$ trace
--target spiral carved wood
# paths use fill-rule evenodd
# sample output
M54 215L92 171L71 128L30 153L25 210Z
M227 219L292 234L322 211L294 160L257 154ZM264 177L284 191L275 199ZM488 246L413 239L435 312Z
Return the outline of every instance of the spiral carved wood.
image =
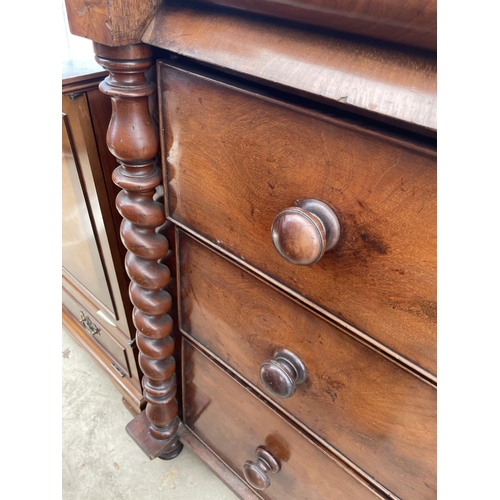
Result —
M111 97L113 110L107 134L107 142L110 150L119 161L119 165L113 173L113 182L122 189L116 200L117 209L124 219L121 225L121 238L128 251L125 260L126 270L131 280L130 295L134 307L133 320L137 329L136 340L139 351L139 364L144 374L143 383L144 394L147 404L145 411L147 417L148 437L160 441L163 447L154 446L159 452L152 453L144 448L139 437L132 435L147 454L166 459L176 457L183 447L176 435L179 423L176 395L175 361L173 357L174 343L171 335L173 324L169 312L172 301L170 294L164 290L170 280L170 269L158 261L167 255L169 248L167 239L155 230L165 222L164 205L153 199L157 187L161 182L161 172L155 162L159 147L158 132L149 112L148 99L156 90L155 85L147 80L145 73L152 64L150 47L140 44L121 47L108 47L94 42L95 58L110 74L100 86L100 90Z

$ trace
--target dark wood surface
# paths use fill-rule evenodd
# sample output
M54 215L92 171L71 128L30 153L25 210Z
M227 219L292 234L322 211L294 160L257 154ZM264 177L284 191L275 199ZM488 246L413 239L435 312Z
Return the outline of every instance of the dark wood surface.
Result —
M237 474L244 479L243 466L247 460L255 460L255 451L258 446L263 446L280 462L281 470L270 477L270 487L258 493L265 500L292 498L297 499L320 500L339 498L363 500L368 499L383 498L356 479L341 464L310 441L254 395L184 340L183 347L183 359L185 406L185 424Z
M101 119L108 121L111 115L109 99L98 91L96 79L91 75L88 82L90 86L85 92L71 93L63 93L62 100L63 115L62 198L62 274L83 296L87 297L102 317L106 319L107 331L121 346L126 346L133 336L131 313L132 308L128 294L128 287L120 250L121 244L113 219L110 195L105 180L110 163L109 153L105 155L100 147L105 138L105 133L93 124ZM96 115L92 113L96 107L101 111ZM68 87L63 84L63 91L68 92ZM140 377L135 368L133 376Z
M302 199L295 202L294 206L285 208L275 216L271 229L273 244L284 259L293 264L311 266L321 259L325 252L333 249L340 239L340 223L334 211L327 205L317 200L311 199Z
M134 333L130 314L131 307L119 240L113 221L111 198L106 182L107 170L113 164L109 154L102 150L105 134L100 122L108 122L111 115L110 100L96 88L103 77L102 73L88 75L84 70L82 76L63 80L62 108L63 112L62 143L62 226L63 323L69 332L91 355L96 362L111 378L135 413L139 412L144 406L140 382L141 374L137 367L136 354L129 344Z
M399 126L419 129L430 134L435 134L437 126L437 62L435 54L416 51L313 31L294 28L269 20L259 20L233 12L214 13L184 6L178 8L163 2L142 39L147 43L239 75L294 93L332 104L353 112L367 114L382 119L395 121Z
M204 3L234 8L247 12L252 12L304 23L308 23L325 28L331 28L352 33L363 36L367 36L420 47L431 50L436 50L437 34L437 0L419 0L405 1L403 5L400 0L391 0L383 2L362 0L343 2L336 0L282 0L278 2L273 0L198 0Z
M111 105L111 99L100 91L97 87L87 92L88 103L96 138L96 143L99 153L101 159L102 171L99 181L99 189L107 193L107 203L106 212L108 217L105 221L105 226L109 235L108 239L111 239L111 234L114 235L113 241L118 240L117 248L113 249L116 255L116 260L120 261L122 265L121 271L117 274L120 284L120 288L124 290L124 295L128 296L128 289L130 282L124 270L124 261L126 250L119 237L120 231L121 217L115 205L115 200L120 190L112 181L112 173L118 165L116 158L112 155L107 146L106 141L107 130L112 112ZM134 330L132 322L132 307L129 299L127 302L126 315L130 322L130 329ZM103 81L107 73L101 79L99 83Z
M403 359L432 379L436 372L436 163L433 150L427 152L345 125L341 122L183 71L160 64L162 126L165 131L165 168L169 198L168 213L172 219L192 228L243 262L255 267L340 322L348 324L389 349L394 357ZM324 202L334 210L340 220L341 238L336 246L311 267L291 265L273 248L271 229L275 216L300 198L313 198Z
M137 329L135 340L139 351L139 364L144 375L142 382L144 394L147 403L144 415L139 415L127 426L127 430L150 457L173 458L180 453L182 446L176 434L179 423L176 395L177 386L174 356L174 342L172 336L173 322L169 312L173 301L166 289L172 277L169 268L159 261L167 256L169 243L165 236L155 230L165 223L164 205L156 199L156 189L161 183L161 172L156 162L159 146L158 132L149 110L149 98L156 90L155 85L147 79L146 73L152 63L151 48L141 44L118 47L110 47L94 42L97 61L109 72L109 76L100 84L100 90L112 99L112 114L107 134L107 144L110 151L119 160L119 166L113 171L113 181L121 190L116 199L116 206L123 219L121 226L121 235L123 243L127 249L125 264L128 276L131 280L130 297L134 307L133 313L134 323Z
M244 481L243 468L261 490L256 499L392 498L435 498L436 264L436 102L435 0L410 0L402 7L396 0L338 3L327 0L269 2L265 0L207 0L201 3L115 0L66 0L72 33L92 39L100 60L110 74L102 90L113 98L113 114L108 133L108 146L121 163L113 178L122 190L117 204L124 219L122 237L129 250L125 263L132 280L131 292L148 409L129 423L128 430L149 457L174 458L179 450L173 337L179 334L169 313L177 295L170 270L176 257L180 260L183 300L180 310L186 334L183 368L183 418L192 433L212 450L203 457L214 464L213 454L224 464ZM276 251L270 231L277 214L305 197L325 202L340 218L340 239L335 247L310 258L291 265ZM169 249L174 229L166 226L160 192L161 173L155 164L159 144L155 124L154 87L145 75L153 51L140 40L188 71L184 72L160 64L161 142L168 220L225 256L232 264L203 248L177 241L177 255ZM83 338L101 360L111 359L92 334L93 306L82 293L81 302L89 316L91 334ZM427 51L365 37L373 36L426 47ZM106 231L117 230L117 213L103 221ZM72 93L90 91L78 80L72 81ZM321 217L313 222L323 241ZM234 10L206 5L223 2ZM232 488L243 498L251 490ZM364 36L335 32L338 27ZM285 245L303 244L293 236ZM189 71L204 72L210 78L195 76ZM130 346L124 347L131 370ZM107 118L98 117L100 132ZM109 178L97 187L109 189ZM296 370L303 361L305 375Z
M120 238L120 225L122 219L115 205L115 200L119 190L112 180L112 173L118 164L116 159L109 150L106 143L107 129L112 112L110 98L99 91L98 86L86 91L86 95L100 161L100 168L93 167L93 177L107 238L115 267L115 274L120 293L123 306L122 321L127 324L131 337L135 334L135 329L132 319L132 304L129 297L129 290L130 280L125 271L124 261L126 250ZM99 83L103 81L103 76Z
M101 307L102 311L117 329L116 337L124 336L123 342L130 340L133 335L133 327L130 314L132 309L128 294L128 283L125 275L120 242L117 228L113 222L113 196L106 181L109 169L115 167L109 156L103 153L102 144L105 139L105 132L95 122L109 121L111 112L109 99L98 91L98 81L91 75L89 87L85 92L69 93L66 85L63 86L62 106L63 111L62 202L62 236L63 250L62 255L63 273L69 281ZM98 113L94 114L95 109L99 109Z
M142 35L155 11L162 0L143 0L139 1L121 0L65 0L68 19L71 33L78 36L90 39L96 42L110 46L122 46L140 43Z
M63 118L62 123L62 257L63 273L73 284L92 297L113 322L118 321L117 301L110 281L115 273L105 235L104 224L97 197L91 165L101 166L96 146L86 97L84 93L70 97L62 95Z
M180 232L180 265L179 269L181 328L305 426L401 498L430 499L436 495L436 392L434 388L405 371L283 295ZM278 347L290 350L302 360L308 373L308 380L296 386L295 394L285 399L276 397L263 386L259 374L262 363L271 358Z

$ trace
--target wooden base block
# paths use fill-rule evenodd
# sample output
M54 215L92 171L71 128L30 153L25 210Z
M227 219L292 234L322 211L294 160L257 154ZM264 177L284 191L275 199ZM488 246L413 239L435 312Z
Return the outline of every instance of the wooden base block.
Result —
M172 459L179 455L182 449L182 444L179 443L179 446L171 453L164 453L165 449L171 446L171 441L167 440L167 441L158 440L151 436L149 432L149 423L145 411L143 411L127 424L126 429L127 432L146 455L152 460L156 458L167 460Z

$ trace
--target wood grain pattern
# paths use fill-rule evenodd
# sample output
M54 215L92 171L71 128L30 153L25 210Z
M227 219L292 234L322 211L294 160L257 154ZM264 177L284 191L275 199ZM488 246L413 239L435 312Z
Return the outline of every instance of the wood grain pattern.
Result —
M435 0L352 0L348 2L329 0L203 0L196 2L149 0L66 0L72 33L93 39L97 55L110 73L102 89L113 98L113 115L108 134L108 145L121 163L113 177L122 190L116 199L123 218L122 237L127 248L126 267L132 279L131 292L147 407L126 428L149 457L173 458L180 452L173 335L177 334L170 315L174 280L169 267L179 258L180 318L186 331L182 366L184 418L192 431L240 477L245 463L264 490L254 496L263 499L435 499L435 474L436 286L436 165L433 141L437 134L436 103ZM276 214L304 197L324 201L340 217L341 241L309 268L287 263L272 244L271 227ZM151 99L155 89L146 73L153 51L140 40L159 48L184 71L160 63L162 152L167 211L158 197L161 174L157 166L158 138ZM268 373L273 389L276 376L290 376L274 400L260 384L259 369L282 348L290 348L305 364L308 376L298 382L291 371ZM167 243L175 229L165 223L165 210L169 221L205 242L202 248L183 235L174 253ZM256 449L263 448L280 463L268 483L269 462L254 466ZM429 51L393 44L366 36L423 47ZM89 336L103 360L108 357ZM83 89L79 81L72 82L75 92ZM238 490L243 499L248 497L248 489ZM109 229L115 223L110 216L105 222Z
M254 457L256 446L264 446L281 462L281 471L273 475L270 488L258 493L265 500L292 499L323 500L333 498L364 500L382 498L345 471L336 460L314 445L249 391L240 385L188 343L183 341L184 372L190 375L184 386L185 402L185 424L236 473L243 479L243 464Z
M435 55L360 41L323 33L295 28L268 20L259 20L229 12L214 13L187 7L176 7L163 3L142 38L145 42L246 77L281 89L340 106L349 111L367 113L381 119L393 119L402 127L417 127L432 134L437 129L437 63Z
M379 38L393 42L407 44L431 50L436 50L437 26L437 0L417 0L405 1L403 5L400 0L373 1L359 0L352 1L324 0L282 0L278 2L274 0L198 0L204 3L235 8L247 12L252 12L309 24L322 27L336 29L364 36Z
M436 494L436 390L315 315L180 232L180 262L181 328L284 409L375 479L401 498L432 499ZM307 381L297 385L295 394L287 399L275 397L265 389L259 377L261 364L279 348L288 349L300 357L308 372Z
M149 97L157 88L147 78L145 73L152 64L151 49L144 45L132 45L122 48L114 48L94 43L97 62L109 71L109 75L100 86L101 91L112 98L112 115L107 134L107 145L119 162L119 166L113 173L113 180L122 190L117 197L116 206L123 218L121 229L122 240L127 249L125 264L127 272L131 280L130 297L134 306L133 319L137 329L136 342L140 352L139 364L144 374L142 383L147 404L144 415L139 415L127 426L127 430L148 456L172 459L180 453L182 446L176 434L179 423L176 395L175 361L172 355L174 351L174 342L171 336L173 326L171 317L168 313L171 307L171 295L164 289L169 285L171 276L169 268L158 261L167 255L169 248L168 240L155 230L165 222L164 205L155 199L157 185L161 185L161 172L155 162L159 147L158 133L150 113L148 103Z
M108 46L122 46L140 43L142 35L144 31L162 0L143 0L139 1L127 0L65 0L66 7L70 30L72 34L89 39Z
M367 336L381 343L393 355L433 378L436 368L436 163L432 151L424 152L345 125L341 122L223 84L162 64L160 68L162 121L165 132L165 168L169 203L168 212L172 219L192 228L242 261L253 266L318 307L331 318L355 327L357 334ZM273 247L271 229L275 215L301 198L314 198L328 204L339 217L342 235L338 244L312 267L296 266L285 261Z

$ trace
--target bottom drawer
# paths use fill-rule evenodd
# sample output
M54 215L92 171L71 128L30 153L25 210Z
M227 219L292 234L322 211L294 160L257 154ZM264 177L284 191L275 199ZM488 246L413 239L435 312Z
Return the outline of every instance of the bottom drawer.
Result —
M80 305L63 287L62 296L62 303L68 310L80 323L89 336L105 351L108 356L112 358L115 362L113 368L121 377L126 376L131 376L127 360L125 348L118 343L104 328L102 323L97 320L97 310L93 311L89 311Z
M268 480L270 485L258 492L263 499L282 500L286 499L309 500L330 500L341 499L372 500L383 497L356 478L336 459L316 445L263 402L248 389L236 381L184 338L183 343L183 385L184 423L227 465L244 480L244 467L255 483L265 486ZM272 464L273 458L276 462L275 467L280 469L276 473L266 472L265 462ZM255 451L259 447L264 450L260 464ZM266 452L272 456L266 458Z

